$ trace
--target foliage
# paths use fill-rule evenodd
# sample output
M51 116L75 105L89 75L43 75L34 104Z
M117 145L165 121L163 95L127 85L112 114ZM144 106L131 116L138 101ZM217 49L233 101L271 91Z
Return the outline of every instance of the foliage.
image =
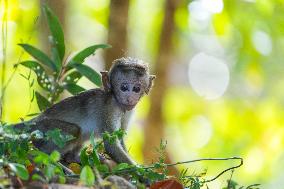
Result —
M248 187L242 186L238 186L240 185L236 182L232 180L228 180L227 182L227 186L222 189L259 189L260 184L255 184L247 186Z
M90 186L94 185L95 179L94 173L93 172L91 168L89 167L91 166L85 165L81 172L80 177L80 181L84 184L88 186Z
M63 148L67 142L75 138L71 135L66 134L62 134L61 130L57 128L56 129L50 130L45 133L46 136L46 140L50 140L60 148Z
M13 176L13 175L17 176L23 180L33 179L34 180L41 180L42 182L49 183L52 179L57 178L60 183L65 182L65 175L61 166L58 162L59 162L60 158L60 152L54 151L49 155L43 152L38 150L33 146L32 141L39 140L48 140L47 136L51 136L50 134L44 135L39 131L35 131L31 132L29 127L25 126L19 130L10 125L4 124L0 126L0 168L4 170L6 175ZM63 141L60 145L66 145ZM60 138L61 135L56 137ZM65 139L67 137L62 137ZM32 175L32 177L29 176Z
M155 189L161 186L180 186L182 185L191 189L200 189L207 181L201 178L206 174L192 175L189 176L187 170L183 171L177 180L169 177L167 168L174 165L164 163L164 152L166 143L162 142L160 146L157 150L160 155L158 161L149 166L128 165L127 163L120 163L111 169L100 160L99 156L103 151L103 142L100 140L95 142L94 134L91 134L90 139L90 144L82 149L80 155L80 166L82 168L78 176L64 172L64 166L59 163L60 157L60 153L54 150L50 155L36 149L32 143L35 140L49 140L53 138L63 138L57 142L59 146L65 145L64 141L68 139L73 139L69 136L64 136L57 130L48 132L44 134L37 130L37 131L30 132L30 126L26 125L20 130L4 123L0 128L0 165L1 169L5 170L5 174L12 176L14 175L23 180L38 180L45 183L54 182L64 183L69 176L77 177L81 183L87 186L92 186L100 177L104 178L110 175L128 175L130 181L138 187L143 189L143 184L140 182L152 183L151 188ZM125 135L124 131L120 129L112 133L105 133L104 136L108 136L104 140L114 141L112 139L121 139ZM226 189L236 189L237 184L231 180ZM176 163L175 165L197 161L199 160L192 160L194 161ZM253 185L249 188L257 187L257 185Z
M131 179L133 183L137 184L143 180L148 180L152 182L165 179L167 176L166 174L155 171L156 169L160 169L162 166L158 163L152 168L148 168L141 166L130 165L126 163L122 163L118 164L110 170L107 165L103 164L99 159L98 152L102 146L102 141L95 142L93 134L91 134L90 140L91 144L87 147L83 148L80 154L80 158L82 166L86 167L90 167L94 170L96 170L104 177L111 175L128 175ZM103 133L103 140L108 140L109 142L113 142L117 139L122 139L126 132L120 129L111 133ZM82 178L82 174L81 172L80 178ZM82 181L84 183L86 182Z
M39 86L44 90L45 94L38 91L32 91L32 96L36 96L37 103L40 110L42 111L49 107L57 101L61 93L66 90L74 95L86 90L77 84L78 80L85 77L99 87L101 84L101 79L99 74L89 66L83 64L85 59L89 56L93 54L99 49L109 48L110 46L106 44L99 44L88 47L84 49L72 57L70 60L64 59L65 55L65 51L64 34L58 19L52 11L47 6L43 6L43 11L46 16L49 29L51 34L49 37L49 42L51 46L51 57L50 57L39 49L29 44L19 44L26 52L32 56L35 60L31 60L20 62L15 66L21 65L33 71L36 75ZM32 81L30 87L35 83ZM25 78L29 80L30 76Z
M183 185L184 186L188 188L198 189L199 188L203 186L204 184L203 180L199 179L206 174L202 173L198 175L192 175L188 176L188 169L185 169L181 171L178 180L179 178L179 180Z
M151 188L170 187L175 186L178 188L179 185L191 189L201 189L207 183L212 181L216 179L227 171L236 169L242 165L242 159L237 157L227 158L207 158L194 160L183 162L179 162L172 164L165 164L165 154L166 142L161 141L160 145L157 151L159 155L158 161L149 166L128 165L127 163L121 163L110 169L104 164L100 162L98 154L101 149L102 145L102 141L95 142L93 133L90 138L90 145L82 149L80 156L84 172L80 174L80 178L82 183L89 185L89 183L86 183L86 177L90 177L93 178L96 172L97 172L104 177L111 175L127 175L131 181L133 183L137 186L141 186L141 181L151 183ZM231 167L225 170L220 173L215 177L213 179L207 180L203 177L207 174L206 173L202 173L195 175L191 175L188 173L188 169L183 170L180 174L177 180L172 178L168 174L168 167L176 165L181 164L191 163L199 161L212 160L214 161L219 160L229 160L231 159L237 159L241 160L239 165ZM125 133L123 130L120 129L112 133L104 133L104 140L108 140L110 142L114 142L115 139L121 139ZM225 189L236 189L237 183L233 181L229 180L228 185ZM254 184L245 188L251 188L259 186L258 184ZM92 169L93 173L89 173ZM240 189L244 187L240 187Z

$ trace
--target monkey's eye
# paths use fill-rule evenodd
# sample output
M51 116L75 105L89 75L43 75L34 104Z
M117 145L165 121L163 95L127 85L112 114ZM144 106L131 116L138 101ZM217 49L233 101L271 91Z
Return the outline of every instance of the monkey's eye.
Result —
M128 85L126 84L122 84L120 88L120 90L124 92L129 90Z
M139 93L141 89L140 88L139 86L134 86L132 90L133 91L136 93Z

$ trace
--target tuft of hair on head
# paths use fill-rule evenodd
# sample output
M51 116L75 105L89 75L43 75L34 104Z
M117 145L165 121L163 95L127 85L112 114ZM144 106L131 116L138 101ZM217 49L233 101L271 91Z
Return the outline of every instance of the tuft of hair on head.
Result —
M112 73L118 69L127 71L128 70L135 70L139 73L143 75L146 73L149 73L149 68L147 64L143 61L139 59L130 57L124 57L114 60L112 66L111 66L109 74L111 75Z

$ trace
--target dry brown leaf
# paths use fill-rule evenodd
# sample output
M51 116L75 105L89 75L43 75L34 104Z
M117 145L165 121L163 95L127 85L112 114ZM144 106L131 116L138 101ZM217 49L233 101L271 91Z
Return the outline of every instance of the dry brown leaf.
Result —
M34 171L35 167L35 165L34 164L30 164L26 166L27 169L29 174L30 174Z
M80 174L81 170L81 166L77 163L70 163L68 166L68 168L74 172L76 174Z

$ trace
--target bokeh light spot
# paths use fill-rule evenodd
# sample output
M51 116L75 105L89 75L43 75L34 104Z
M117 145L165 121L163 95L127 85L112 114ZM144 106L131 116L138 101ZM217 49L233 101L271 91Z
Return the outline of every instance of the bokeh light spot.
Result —
M223 6L223 1L221 0L201 0L203 7L210 12L214 14L214 13L218 13L222 12L224 5Z
M270 54L272 50L272 42L271 38L266 32L258 30L257 30L253 32L252 37L252 41L255 49L261 54L266 56Z
M190 148L198 149L201 148L206 145L209 141L212 135L212 126L210 120L208 120L208 118L202 115L200 115L193 117L189 122L189 127L187 127L187 137L191 140L188 140Z
M195 1L191 2L188 6L188 10L190 14L194 19L204 21L204 20L208 20L209 19L211 15L210 14L204 7L200 1Z
M215 99L222 96L226 90L228 86L229 82L229 70L227 65L222 60L212 56L210 56L204 53L200 53L195 55L190 62L188 72L189 80L192 87L197 94L205 98L210 100Z
M247 162L244 164L244 168L246 172L251 174L255 174L261 170L263 166L264 159L264 155L262 150L258 148L252 148L254 149L250 150L247 156L244 161Z

